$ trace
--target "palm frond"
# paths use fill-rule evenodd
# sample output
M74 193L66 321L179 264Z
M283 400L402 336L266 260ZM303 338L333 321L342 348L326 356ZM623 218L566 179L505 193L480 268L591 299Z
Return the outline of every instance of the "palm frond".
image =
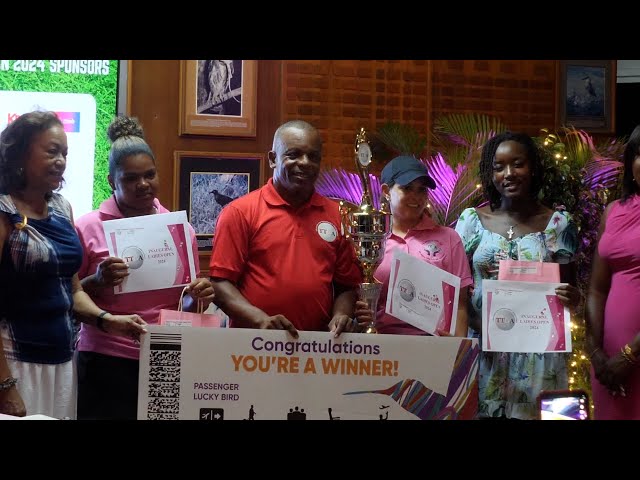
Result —
M432 213L436 222L442 225L453 226L462 211L466 208L477 205L481 199L481 190L477 184L476 174L470 166L459 164L454 170L446 161L442 154L438 153L426 161L421 160L426 164L430 174L436 182L437 188L429 192L429 196Z
M596 150L601 157L612 160L622 160L623 153L626 145L627 139L624 137L618 137L614 138L610 138L603 140L596 146Z
M434 134L437 143L442 144L447 142L468 147L474 146L478 140L478 134L482 133L485 137L484 143L487 139L496 134L506 130L506 127L499 118L481 114L447 114L436 119L434 123Z
M384 145L396 155L400 155L404 154L411 155L418 157L422 155L426 147L427 141L427 137L419 133L416 129L409 125L402 124L395 122L387 122L382 126L373 134L373 138Z
M567 157L567 161L578 168L583 168L592 159L596 149L592 137L587 133L582 130L579 130L573 127L563 127L564 140L564 153Z
M314 187L318 193L329 198L340 200L345 200L356 205L360 205L362 198L363 191L362 182L358 174L349 172L340 168L338 169L322 170ZM379 208L381 191L379 178L374 175L369 174L372 192L372 200L375 208Z
M614 188L618 183L623 171L623 162L595 157L588 161L584 168L583 184L591 188Z

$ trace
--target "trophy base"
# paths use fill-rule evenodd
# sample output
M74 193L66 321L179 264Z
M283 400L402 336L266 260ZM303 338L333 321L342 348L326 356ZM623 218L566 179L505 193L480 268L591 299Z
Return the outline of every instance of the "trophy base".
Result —
M359 286L359 299L367 303L367 308L373 311L375 316L377 312L377 307L382 287L381 283L374 282L370 283L361 283ZM377 334L376 321L374 316L374 320L366 326L362 333L373 334Z
M375 324L369 324L362 333L371 334L377 334L378 332L375 326Z

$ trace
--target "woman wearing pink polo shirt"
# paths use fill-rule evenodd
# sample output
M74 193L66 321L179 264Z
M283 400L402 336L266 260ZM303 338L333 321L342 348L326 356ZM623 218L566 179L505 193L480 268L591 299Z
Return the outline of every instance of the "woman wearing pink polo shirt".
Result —
M438 225L432 220L427 209L428 195L428 188L435 189L436 184L423 163L411 156L398 156L385 165L381 174L382 192L389 202L393 219L392 232L386 243L384 258L373 276L383 284L377 311L376 327L379 333L390 334L425 335L424 331L390 315L385 312L391 264L394 248L414 256L461 278L460 299L466 299L468 288L473 282L463 245L459 236L452 228ZM467 302L461 300L458 305L458 311L455 336L467 336ZM366 325L371 319L372 311L367 309L366 303L357 301L355 315L360 325Z
M79 218L75 223L84 250L82 264L78 274L84 289L99 307L109 313L136 312L149 324L157 323L160 309L177 309L182 287L115 295L113 287L119 285L128 274L128 268L121 258L110 257L102 227L102 221L169 212L159 202L156 197L159 182L153 152L143 138L143 130L135 118L118 117L111 124L108 131L112 144L109 155L109 182L114 194L102 203L99 209ZM137 419L139 343L107 333L99 321L96 326L82 324L77 348L78 386L78 419ZM207 305L212 301L214 293L210 281L204 278L196 278L189 286L189 297L201 299ZM194 257L198 255L194 229L190 227ZM185 304L196 304L190 298Z

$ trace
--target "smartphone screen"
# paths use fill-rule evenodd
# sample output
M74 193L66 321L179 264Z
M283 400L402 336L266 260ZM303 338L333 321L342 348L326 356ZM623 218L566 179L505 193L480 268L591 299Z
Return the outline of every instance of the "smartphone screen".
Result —
M539 411L541 420L589 420L589 402L586 392L577 390L575 391L552 391L542 392L539 397Z

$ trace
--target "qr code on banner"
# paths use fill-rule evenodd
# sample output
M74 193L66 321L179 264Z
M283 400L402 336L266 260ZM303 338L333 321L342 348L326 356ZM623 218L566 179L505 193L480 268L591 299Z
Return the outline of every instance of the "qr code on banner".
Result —
M159 366L163 365L172 366L180 366L181 360L181 351L176 351L150 350L150 364L154 366Z
M179 416L180 384L181 356L181 335L166 333L151 333L149 359L147 416L148 420L177 420Z
M179 414L179 399L152 398L149 400L147 409L148 413L170 413Z
M147 415L147 419L150 420L179 420L179 417L177 413L176 414L158 413L148 413Z
M170 367L164 366L156 367L152 365L149 371L149 381L172 382L180 383L180 366L174 367Z
M179 384L174 382L149 382L149 389L148 393L149 397L158 398L179 398L180 389Z

